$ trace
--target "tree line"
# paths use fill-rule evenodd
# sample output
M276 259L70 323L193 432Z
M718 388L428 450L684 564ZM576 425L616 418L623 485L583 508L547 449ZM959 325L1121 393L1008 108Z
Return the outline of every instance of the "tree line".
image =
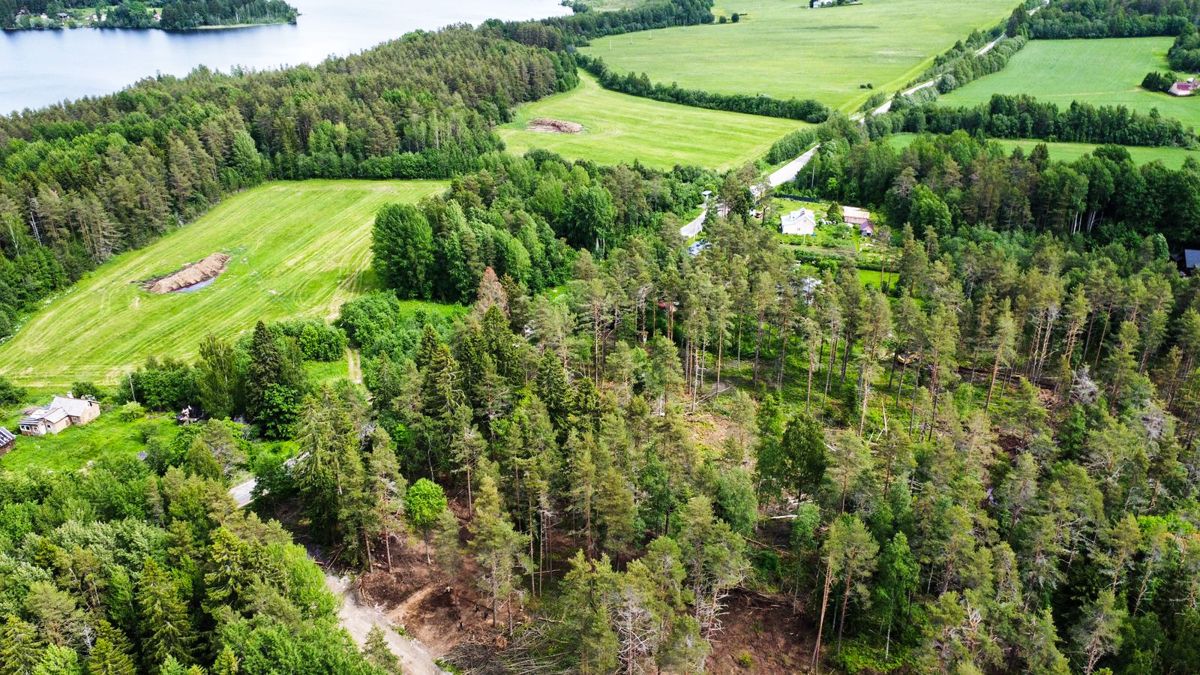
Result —
M1052 0L1048 5L1031 16L1023 6L1014 11L1006 26L1008 36L1025 35L1034 39L1052 39L1130 37L1178 35L1200 20L1200 4L1193 0L1180 0L1172 2L1158 2L1151 0Z
M283 0L166 0L153 5L160 10L156 21L154 8L139 0L121 0L115 4L85 0L0 0L0 28L8 30L26 27L18 21L17 13L23 10L34 16L45 13L53 17L68 8L92 10L96 18L89 25L113 28L160 28L166 30L189 30L201 27L265 23L294 23L298 15L297 10Z
M711 109L801 120L816 123L822 122L829 116L829 110L824 104L812 99L794 99L782 100L763 95L723 94L694 89L685 89L674 83L667 85L651 82L645 72L640 75L630 72L623 76L610 70L601 58L583 54L575 54L577 63L596 77L603 88L660 101Z
M1042 102L1031 96L994 94L988 102L974 107L949 107L927 102L917 103L898 98L889 113L870 117L864 122L873 137L899 132L948 134L960 130L995 138L1038 139L1050 141L1149 146L1196 147L1197 138L1194 132L1175 119L1162 117L1155 113L1145 114L1130 110L1123 106L1099 106L1073 101L1065 110L1050 102Z

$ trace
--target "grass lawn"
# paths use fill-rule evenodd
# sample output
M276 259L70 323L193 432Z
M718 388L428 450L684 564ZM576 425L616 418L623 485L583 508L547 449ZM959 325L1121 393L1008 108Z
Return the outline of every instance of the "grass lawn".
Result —
M1125 146L1134 162L1138 164L1144 164L1160 160L1168 168L1178 169L1189 156L1200 160L1200 152L1181 148L1157 147ZM1052 143L1046 143L1051 160L1070 162L1092 152L1098 146L1093 144L1079 143ZM1024 139L992 139L995 143L1003 147L1009 152L1018 147L1027 155L1035 146L1043 141ZM888 137L888 142L899 150L909 146L917 136L913 134L896 134Z
M573 90L518 107L514 121L498 129L510 151L520 154L532 148L544 148L571 159L586 159L607 164L638 161L648 166L669 169L677 165L697 165L717 169L725 169L757 160L782 136L807 124L799 121L703 109L661 102L605 90L590 76L581 72L581 84ZM582 124L584 128L581 133L549 133L526 130L528 122L535 118L550 118Z
M19 470L31 467L37 467L62 471L69 471L81 468L88 462L104 457L135 456L146 449L146 438L157 437L165 441L174 436L176 425L173 415L156 414L133 422L122 421L116 410L106 409L100 417L86 426L69 427L57 435L38 437L18 436L13 450L0 459L0 467L10 470ZM5 417L5 427L16 430L20 412L14 411Z
M1200 97L1180 98L1141 89L1139 85L1148 72L1169 70L1165 55L1173 41L1170 37L1120 38L1089 40L1034 40L1011 58L1005 69L977 80L940 98L944 105L975 105L987 101L995 93L1032 95L1040 99L1056 103L1062 108L1075 101L1099 105L1122 105L1145 114L1156 107L1163 116L1179 119L1185 126L1200 127Z
M309 181L270 184L232 196L194 223L173 232L148 247L121 255L88 274L62 294L52 298L9 340L0 346L0 373L24 386L45 387L81 380L110 383L151 354L191 358L208 332L227 337L252 328L256 321L306 316L332 317L343 302L374 285L369 271L371 228L375 213L383 203L416 200L444 188L444 183L428 181ZM233 256L225 272L208 287L194 292L157 295L144 291L137 282L170 272L219 250Z
M917 76L938 55L977 28L987 29L1003 21L1019 3L1015 0L957 0L951 6L929 0L868 0L860 5L811 9L804 0L717 0L716 15L741 14L740 23L677 27L595 39L584 52L601 57L618 72L645 72L653 81L724 93L765 94L780 98L814 98L830 106L852 112L874 92L859 87L869 82L878 90L895 91Z

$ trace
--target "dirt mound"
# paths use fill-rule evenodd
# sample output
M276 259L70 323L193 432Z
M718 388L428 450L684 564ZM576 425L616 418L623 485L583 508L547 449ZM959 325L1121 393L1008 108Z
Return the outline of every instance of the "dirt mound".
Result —
M215 278L225 271L230 256L223 253L214 253L197 262L188 264L174 273L144 282L143 288L152 293L163 294L180 290Z
M531 131L549 133L572 134L576 134L583 131L583 125L573 122L548 118L535 118L528 123L527 129Z

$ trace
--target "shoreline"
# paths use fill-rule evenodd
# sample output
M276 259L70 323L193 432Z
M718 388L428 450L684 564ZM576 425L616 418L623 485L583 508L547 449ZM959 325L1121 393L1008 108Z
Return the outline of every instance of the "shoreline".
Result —
M85 25L65 25L20 27L10 28L0 28L0 32L9 33L90 30L161 31L167 33L185 34L199 32L226 30L239 30L272 26L298 25L298 19L288 21L268 21L248 23L206 25L185 29L170 29L157 26L141 27L102 26L89 23Z

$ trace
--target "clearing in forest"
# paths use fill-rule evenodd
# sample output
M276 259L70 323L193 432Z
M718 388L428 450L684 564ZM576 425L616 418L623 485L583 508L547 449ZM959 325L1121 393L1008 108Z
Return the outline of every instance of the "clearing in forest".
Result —
M810 9L807 2L785 2L781 0L718 0L714 14L730 16L739 12L739 23L675 27L595 39L583 52L600 57L616 72L646 73L652 81L723 93L769 95L778 98L814 98L832 107L853 111L874 92L859 87L870 82L875 90L896 91L920 74L938 53L942 53L976 29L989 29L1004 20L1020 2L1013 0L959 0L948 6L927 0L870 0L858 5Z
M993 94L1028 94L1064 108L1074 101L1098 105L1122 105L1144 114L1156 107L1162 116L1179 119L1185 126L1200 127L1200 97L1178 98L1163 93L1147 91L1139 86L1147 72L1169 70L1165 55L1174 40L1170 37L1062 40L1033 40L1013 56L1003 70L976 80L940 98L943 105L970 106L988 101Z
M195 222L172 232L147 247L119 255L53 298L0 347L0 372L21 384L31 386L68 386L76 380L110 383L151 355L194 358L200 341L210 333L228 338L250 328L260 319L269 321L304 316L331 317L344 301L374 285L369 271L372 223L377 209L386 202L414 201L445 188L445 183L432 181L309 181L268 184L230 197ZM208 286L192 292L155 294L145 290L140 282L166 275L218 251L230 256L225 271Z
M1027 156L1037 144L1044 143L1047 147L1050 159L1058 161L1071 162L1094 151L1099 145L1084 143L1048 142L1027 139L992 139L992 141L1011 153L1013 149L1020 148ZM1200 151L1170 147L1124 146L1136 164L1145 164L1159 160L1168 168L1179 169L1187 158L1191 157L1200 160ZM909 146L918 136L914 134L895 134L888 137L888 142L899 150Z
M767 152L774 141L793 130L809 125L800 121L703 109L661 102L605 90L590 76L581 72L581 83L575 89L517 107L515 119L498 130L510 150L519 155L532 148L548 149L569 159L586 159L605 164L639 161L648 166L669 170L676 165L695 165L717 169L724 169L755 161ZM583 126L579 132L565 133L531 129L531 123L540 120L566 121Z

